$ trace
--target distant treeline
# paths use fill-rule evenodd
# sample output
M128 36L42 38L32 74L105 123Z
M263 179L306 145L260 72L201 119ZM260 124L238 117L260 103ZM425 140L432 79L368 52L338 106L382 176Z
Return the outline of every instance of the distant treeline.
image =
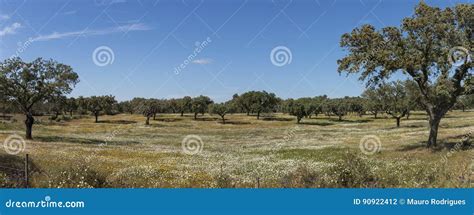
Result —
M264 91L251 91L240 94L234 94L231 100L220 103L214 102L211 98L202 95L194 98L187 96L182 98L162 99L137 97L127 101L117 102L113 95L83 97L67 97L63 95L51 96L41 102L34 104L34 115L49 115L54 120L61 116L85 115L89 114L94 116L97 123L100 115L113 115L122 113L133 114L142 114L147 125L151 118L155 119L158 114L173 113L182 115L192 113L195 119L205 113L219 115L224 123L226 114L241 113L254 116L259 120L262 114L277 113L286 113L296 117L297 124L304 118L309 118L323 114L327 116L336 116L340 121L348 114L364 115L371 114L375 118L382 112L395 118L398 126L402 117L409 117L411 111L424 110L420 100L419 90L413 81L399 81L382 84L375 88L367 88L360 97L329 98L325 95L292 99L281 99L274 94ZM474 95L460 96L457 103L453 108L462 110L474 108ZM4 115L8 113L21 113L21 109L11 100L3 100L0 104L0 109Z

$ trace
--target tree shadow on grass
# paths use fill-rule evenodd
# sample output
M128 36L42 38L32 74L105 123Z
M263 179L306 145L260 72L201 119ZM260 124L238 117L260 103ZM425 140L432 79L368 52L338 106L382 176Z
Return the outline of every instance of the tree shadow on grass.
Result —
M136 144L140 143L136 141L121 141L113 140L115 138L111 138L112 140L107 140L106 136L104 139L94 139L80 138L72 137L52 136L39 136L34 138L37 140L43 142L57 142L74 143L81 144L98 145L102 144L113 145L123 145Z
M371 122L374 120L372 119L360 119L352 120L344 119L340 120L337 118L330 118L326 119L326 120L334 122L351 123L366 123Z
M409 124L407 125L402 126L401 124L401 127L412 128L416 128L427 127L427 125L421 124Z
M474 148L473 145L474 145L472 140L467 140L469 141L439 141L437 146L429 148L431 150L435 152L438 152L444 150L470 150ZM407 145L401 147L398 151L408 151L424 149L428 149L425 141L424 141L413 144Z
M174 122L181 121L184 119L182 118L157 118L153 121L168 122Z
M17 155L4 154L0 154L0 174L4 175L3 182L3 187L17 188L21 187L25 187L26 183L25 178L25 157ZM34 159L29 158L28 169L30 173L36 172L40 171L38 167L33 160ZM0 181L2 181L2 178L0 178Z
M212 118L198 118L193 120L198 121L215 121L220 119L215 117L214 118L210 117Z
M297 119L291 118L283 118L269 117L265 117L261 119L264 121L292 121Z
M238 121L232 121L226 120L225 125L229 124L230 125L242 125L251 124L250 122ZM216 122L223 125L222 120L218 121Z
M438 127L441 128L461 128L470 127L473 125L471 124L456 125L442 124Z
M129 120L100 120L96 123L100 123L115 124L132 124L137 123L137 121Z
M449 113L447 114L442 118L461 118L465 116L462 116L450 114Z
M305 125L311 125L324 126L328 126L333 125L335 124L331 122L317 121L309 121L311 122L303 121L305 122L301 122L298 124Z

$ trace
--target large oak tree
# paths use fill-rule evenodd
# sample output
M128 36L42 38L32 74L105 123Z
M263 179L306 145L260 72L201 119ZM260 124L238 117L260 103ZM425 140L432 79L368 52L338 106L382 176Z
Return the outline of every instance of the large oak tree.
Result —
M435 7L431 7L423 2L416 6L414 15L404 19L400 27L385 27L378 31L372 25L365 25L343 35L340 44L348 51L348 55L338 61L338 72L359 73L362 80L367 80L369 85L376 84L391 77L397 72L408 76L417 83L421 96L420 102L428 114L430 132L426 147L436 146L437 142L438 128L441 120L456 102L459 96L473 93L473 76L472 72L473 62L466 56L470 53L458 53L464 51L473 49L474 5L470 4L459 4L455 7L442 9ZM464 60L453 63L452 57L459 61L459 56ZM451 55L457 53L456 57Z
M52 95L58 95L67 94L71 92L76 83L78 83L78 76L70 66L59 63L53 60L46 60L39 58L31 62L25 62L18 58L12 58L4 61L0 66L0 90L9 98L15 102L26 116L25 124L26 126L26 139L32 139L32 128L34 123L33 110L34 105L44 100Z

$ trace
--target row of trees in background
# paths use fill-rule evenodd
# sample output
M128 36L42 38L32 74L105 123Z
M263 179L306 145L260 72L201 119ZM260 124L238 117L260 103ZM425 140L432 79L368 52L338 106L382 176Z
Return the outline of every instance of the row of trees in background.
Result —
M142 114L145 118L145 124L149 124L151 119L156 120L157 114L173 113L182 116L186 113L192 113L195 119L206 113L218 115L225 125L227 114L242 113L255 116L259 120L263 113L286 113L296 117L296 122L300 123L303 118L311 118L322 114L328 117L336 116L340 122L345 116L350 114L360 116L370 114L376 119L379 114L383 113L394 118L398 128L403 117L409 118L411 111L424 110L419 101L421 96L414 82L406 80L386 83L366 89L360 97L329 98L325 95L313 97L307 97L295 99L279 99L275 94L264 91L249 91L240 95L236 94L228 102L216 103L210 98L206 96L176 98L170 99L136 98L118 103L113 95L69 98L63 95L49 96L42 102L36 103L32 115L50 114L51 119L57 119L59 115L67 115L71 117L75 114L80 115L90 114L94 116L95 122L99 122L99 115L112 115L121 113L134 114ZM464 110L474 108L474 95L467 95L459 98L459 102L453 108ZM17 112L21 109L15 110L13 101L8 104L8 100L4 99L0 106L3 112Z

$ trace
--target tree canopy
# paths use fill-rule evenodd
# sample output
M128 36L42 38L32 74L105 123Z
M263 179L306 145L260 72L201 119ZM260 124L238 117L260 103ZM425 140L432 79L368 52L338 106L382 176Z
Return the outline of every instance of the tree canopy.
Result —
M4 61L0 66L0 90L19 107L26 117L25 123L26 127L26 139L32 139L32 128L34 123L33 110L34 105L52 95L61 95L70 93L79 80L77 75L70 66L59 63L53 60L46 60L39 58L30 62L25 62L18 58L12 58Z
M436 145L438 127L441 119L456 102L459 96L473 93L472 69L473 63L468 56L473 48L473 28L474 6L470 4L459 4L452 8L441 9L436 7L430 7L422 1L415 9L415 14L404 19L399 27L385 27L378 31L372 25L364 25L342 36L340 45L346 49L348 54L338 61L338 72L360 73L360 79L367 81L367 85L375 85L391 77L396 73L404 74L410 77L418 86L421 96L420 102L428 113L430 125L430 136L427 143L428 147ZM458 54L455 60L459 61L459 56L466 56L459 62L453 63L453 52Z

